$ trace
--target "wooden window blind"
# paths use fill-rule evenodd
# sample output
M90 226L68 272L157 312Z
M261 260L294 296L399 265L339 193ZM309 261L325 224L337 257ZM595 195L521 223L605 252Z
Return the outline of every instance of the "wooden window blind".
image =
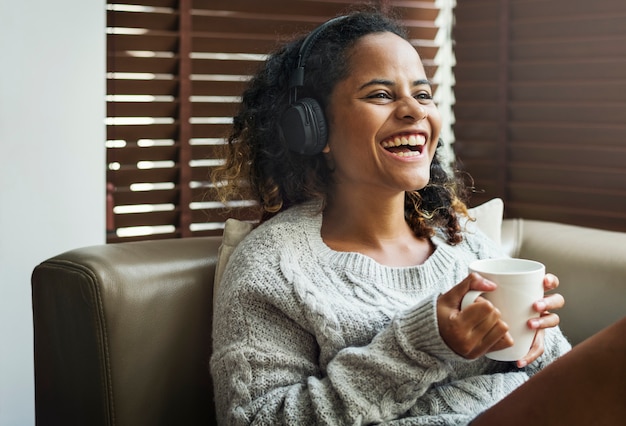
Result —
M626 231L626 3L621 0L474 0L456 4L454 33L456 64L455 69L455 152L464 169L474 177L476 187L484 192L475 195L474 205L498 195L505 200L506 216L555 221L614 230Z
M215 148L224 143L246 81L276 45L298 33L306 33L327 19L340 13L357 1L327 0L129 0L125 1L109 0L107 5L107 233L109 242L162 238L171 238L221 234L226 217L255 221L249 203L241 203L231 210L213 200L208 177L211 169L222 161ZM412 41L417 47L431 77L438 75L445 84L449 81L451 73L438 72L441 61L438 57L442 41L450 38L452 10L452 1L388 1L380 1L383 7L394 8L410 31ZM443 9L451 16L448 20L442 18Z

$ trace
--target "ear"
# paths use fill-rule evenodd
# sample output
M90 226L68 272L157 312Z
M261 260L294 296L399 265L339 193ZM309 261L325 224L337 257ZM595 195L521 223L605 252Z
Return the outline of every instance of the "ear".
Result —
M324 154L324 158L327 166L331 171L335 171L335 166L333 153L330 148L329 144L328 144L323 148L322 153Z

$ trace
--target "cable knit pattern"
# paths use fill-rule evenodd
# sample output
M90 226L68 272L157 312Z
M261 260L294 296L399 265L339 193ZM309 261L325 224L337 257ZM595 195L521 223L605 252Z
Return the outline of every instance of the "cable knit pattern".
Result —
M363 425L378 424L401 425L464 425L526 381L535 372L571 348L558 329L547 330L545 354L536 362L520 371L514 364L481 359L469 362L450 350L439 335L436 314L436 298L466 277L469 263L474 259L504 256L496 245L478 231L464 234L464 242L456 246L447 245L441 233L432 239L437 249L424 264L412 267L387 267L362 254L332 251L320 238L321 215L316 204L304 204L285 211L251 232L236 248L226 268L215 306L211 367L220 425Z

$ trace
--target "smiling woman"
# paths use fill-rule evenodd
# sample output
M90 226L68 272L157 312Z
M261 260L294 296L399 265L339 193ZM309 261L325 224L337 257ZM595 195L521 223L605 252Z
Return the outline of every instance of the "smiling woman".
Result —
M498 286L467 269L473 260L504 257L502 249L481 232L469 226L462 181L444 170L440 156L442 121L421 59L399 25L381 12L357 12L328 21L304 38L287 44L270 56L244 93L227 146L227 160L213 177L225 200L239 189L250 190L263 214L262 222L238 244L224 269L215 300L211 370L214 382L218 417L221 424L383 424L418 425L511 424L510 411L517 408L516 422L572 424L576 409L564 413L567 399L589 397L601 383L611 389L599 404L614 416L624 390L624 340L615 338L626 331L626 320L594 339L606 351L599 355L589 346L572 349L558 327L563 298L559 293L544 294L529 307L537 315L526 324L534 338L528 353L513 362L494 361L483 355L510 347L514 342L498 309L483 297L461 310L461 301L469 291L490 292ZM559 287L558 277L541 274L544 292ZM588 389L576 389L571 385L581 379ZM593 375L597 363L605 366L601 374Z

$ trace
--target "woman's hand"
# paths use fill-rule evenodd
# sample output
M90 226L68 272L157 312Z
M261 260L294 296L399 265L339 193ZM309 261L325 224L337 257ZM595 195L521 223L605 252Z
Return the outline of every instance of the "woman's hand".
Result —
M517 362L517 367L522 368L536 360L544 351L544 329L548 328L555 327L560 323L560 319L558 315L549 311L562 308L565 303L563 296L559 294L555 293L546 296L533 304L533 309L540 314L539 318L534 318L528 321L529 328L537 331L532 345L527 355ZM544 292L556 289L559 284L558 278L552 274L547 274L544 278Z
M500 311L494 307L492 303L479 296L476 301L461 311L460 308L462 299L468 291L473 290L484 292L492 291L497 287L495 283L485 279L476 273L472 273L449 291L439 297L437 305L437 315L439 326L439 331L445 343L457 354L467 359L475 359L491 351L504 349L513 345L513 340L508 331L508 325L502 321Z

